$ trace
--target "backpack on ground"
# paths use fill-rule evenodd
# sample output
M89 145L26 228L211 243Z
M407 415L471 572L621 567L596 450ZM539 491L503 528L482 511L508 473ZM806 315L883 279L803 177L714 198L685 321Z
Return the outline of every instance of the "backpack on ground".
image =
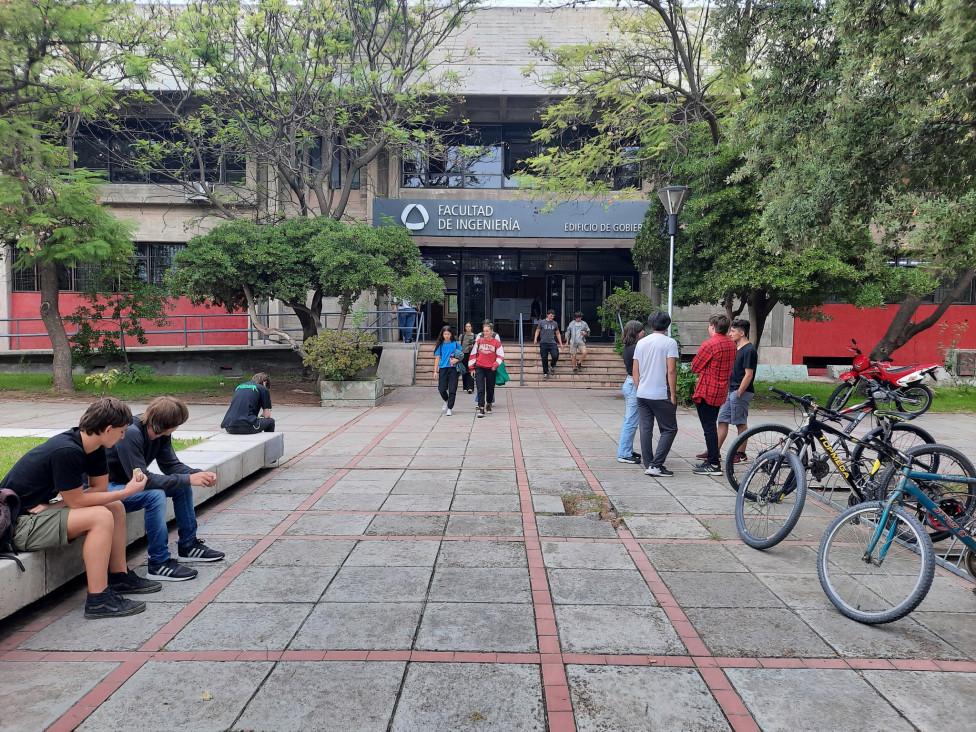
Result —
M15 562L22 572L26 571L24 565L17 557L12 545L15 524L20 508L19 495L8 489L0 489L0 559L8 559Z

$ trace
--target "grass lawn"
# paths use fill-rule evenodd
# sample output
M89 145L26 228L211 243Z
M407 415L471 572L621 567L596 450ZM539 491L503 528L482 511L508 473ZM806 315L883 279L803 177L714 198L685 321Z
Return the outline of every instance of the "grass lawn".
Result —
M776 396L768 391L771 386L798 395L811 394L821 405L826 404L827 400L839 383L778 381L774 382L765 382L757 381L755 387L756 395L752 403L753 406L764 409L773 408L781 408L785 406ZM967 386L951 387L935 384L933 388L935 395L930 411L949 413L976 413L976 387Z
M145 401L155 396L167 394L194 394L211 397L225 396L229 399L239 380L228 380L218 376L199 377L191 376L152 376L144 381L134 384L118 383L107 394L126 400ZM19 391L53 395L53 376L46 374L22 374L0 373L0 391ZM85 375L73 375L76 389L82 394L88 393L94 396L100 396L102 392L101 386L94 384L85 384Z
M18 459L32 448L45 442L47 438L35 437L0 437L0 477L6 474ZM181 439L173 437L172 442L174 449L178 451L199 443L203 442L204 438Z

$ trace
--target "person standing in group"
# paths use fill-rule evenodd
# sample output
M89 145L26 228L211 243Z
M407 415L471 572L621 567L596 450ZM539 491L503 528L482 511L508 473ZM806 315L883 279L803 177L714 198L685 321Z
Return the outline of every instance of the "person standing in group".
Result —
M399 300L397 311L398 324L403 342L407 343L411 343L414 336L416 317L416 310L412 304L406 299Z
M641 449L646 475L657 477L670 477L674 474L664 465L677 433L676 407L677 403L677 365L679 358L679 349L676 341L667 335L672 320L666 311L658 310L651 314L648 321L652 334L639 340L634 351L632 374L636 391ZM656 419L660 433L657 450L653 451L653 426Z
M452 411L454 407L459 373L456 365L462 362L463 354L460 345L454 339L450 326L444 326L441 331L434 348L434 375L438 382L438 390L443 402L442 410L444 410L446 416L452 416Z
M717 438L719 451L727 437L730 424L735 425L739 435L748 429L748 419L749 407L754 395L754 378L758 363L758 353L756 347L749 341L750 323L745 319L732 320L729 330L729 335L736 347L737 351L730 379L728 397L720 410L718 417ZM733 458L733 463L741 462L746 456L743 448Z
M533 342L539 344L543 373L543 379L547 381L550 371L555 374L555 368L559 358L559 350L563 345L559 324L555 320L555 310L549 309L545 320L539 321L536 325L536 329Z
M275 432L275 421L271 416L270 378L267 373L259 372L252 376L252 379L237 386L233 394L231 402L220 426L231 434L254 434L260 432Z
M464 324L464 331L461 335L459 341L465 364L467 364L469 358L477 336L474 334L472 325L469 321ZM466 393L471 394L474 389L474 379L466 368L462 380L462 387Z
M702 343L691 364L691 371L699 375L693 397L701 424L706 445L703 461L692 469L695 474L722 475L717 432L717 421L720 407L724 404L728 396L730 379L737 352L735 345L728 335L731 320L724 315L711 315L708 325L709 339Z
M486 413L491 413L494 400L495 382L495 372L504 359L504 351L502 345L493 332L493 323L485 321L483 325L482 335L477 339L468 361L468 368L474 375L477 389L478 403L478 418L484 417Z
M586 338L590 332L588 324L582 320L583 316L582 312L578 311L574 313L574 319L567 327L565 334L566 342L568 346L571 359L571 363L574 374L583 369L584 361L586 357Z
M639 321L633 320L625 323L622 338L624 348L622 354L623 361L627 372L627 376L621 388L625 401L625 413L618 440L617 461L623 463L640 464L643 458L640 454L633 452L633 444L638 425L638 411L636 391L633 378L633 367L634 355L638 342L644 337L644 327Z

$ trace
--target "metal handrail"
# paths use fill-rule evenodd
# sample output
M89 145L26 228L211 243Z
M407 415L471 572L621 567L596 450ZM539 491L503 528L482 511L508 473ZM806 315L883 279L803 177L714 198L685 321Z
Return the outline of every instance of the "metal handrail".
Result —
M524 365L525 359L523 325L523 313L519 312L519 331L518 336L520 348L520 361L519 384L520 386L524 386Z
M424 318L424 313L421 311L415 321L415 329L413 341L414 350L413 371L411 385L416 385L416 373L419 350L420 335Z

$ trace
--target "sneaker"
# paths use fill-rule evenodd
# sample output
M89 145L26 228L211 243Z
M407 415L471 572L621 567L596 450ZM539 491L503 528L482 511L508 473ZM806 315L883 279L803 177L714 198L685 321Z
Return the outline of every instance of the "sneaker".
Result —
M477 418L481 418L485 417L486 412L484 408L479 408L478 411Z
M620 463L637 464L641 463L641 458L632 455L627 457L617 457L617 461Z
M741 451L737 451L733 457L733 464L738 464L744 462L747 458L746 453Z
M88 593L85 604L84 618L89 619L129 616L143 612L146 607L145 602L136 601L121 597L109 588L100 593Z
M125 573L108 573L108 589L117 594L144 594L156 592L162 590L162 585L158 582L143 578L130 569Z
M631 455L637 462L641 462L642 460L642 456L640 453L632 452Z
M452 416L452 411L449 407L445 412L445 416Z
M181 561L186 562L212 562L224 559L224 553L217 551L206 546L204 541L199 539L195 539L193 544L186 547L182 546L178 546L178 555Z
M486 405L486 411L487 413L491 413L492 411L492 406L493 405L490 404Z
M696 455L695 458L701 460L707 460L708 456L708 452L707 451Z
M572 370L573 375L578 373L578 370L575 366Z
M645 473L646 474L655 477L673 477L674 473L664 466L650 466Z
M720 466L711 464L707 460L693 467L693 473L707 475L721 475L722 473Z
M164 581L183 581L194 579L198 574L197 570L181 565L174 558L170 558L163 562L158 564L150 562L148 566L147 578Z
M548 380L549 376L548 372L543 375L543 381Z

